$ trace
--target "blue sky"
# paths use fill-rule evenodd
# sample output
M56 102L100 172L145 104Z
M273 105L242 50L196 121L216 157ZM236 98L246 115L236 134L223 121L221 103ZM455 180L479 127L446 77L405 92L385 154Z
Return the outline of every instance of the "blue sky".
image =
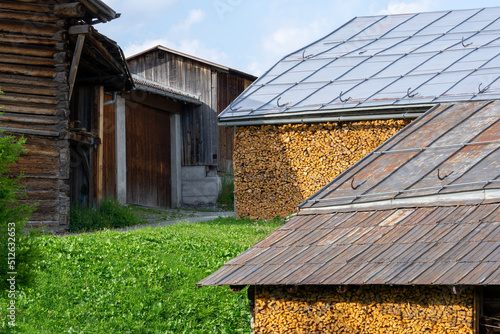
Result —
M455 9L466 9L499 6L498 0L471 1L459 0L425 0L415 1L359 0L203 0L103 0L123 16L108 23L95 26L102 33L119 43L127 57L154 46L160 45L258 76L262 74L284 56L318 39L331 32L354 17L385 14L392 14Z

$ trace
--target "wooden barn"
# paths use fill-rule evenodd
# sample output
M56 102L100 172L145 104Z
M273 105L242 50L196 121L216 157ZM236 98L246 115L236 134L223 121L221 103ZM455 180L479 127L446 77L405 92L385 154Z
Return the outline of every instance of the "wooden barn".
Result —
M151 207L168 208L183 205L215 204L219 190L219 173L233 174L232 160L234 128L217 128L217 115L224 109L256 79L254 76L217 64L160 46L156 46L127 59L128 65L136 83L136 90L121 96L124 100L127 135L126 144L126 194L118 197L126 198L127 202ZM118 165L124 165L124 159L120 158Z
M346 171L300 205L298 214L275 232L226 264L221 269L199 282L197 286L228 285L237 292L247 286L253 307L254 333L498 333L500 329L500 157L500 100L469 102L439 103L388 141Z
M5 133L26 137L26 153L15 169L25 174L24 181L27 187L28 201L39 203L29 223L32 227L43 226L54 232L67 231L70 201L88 204L97 202L103 197L104 177L103 172L105 163L103 143L106 132L104 125L104 108L111 108L112 92L132 89L132 82L124 56L116 43L94 30L94 25L115 19L120 16L100 0L66 1L62 0L26 1L0 1L0 89L4 92L0 97L3 113L0 117L0 126Z
M438 103L461 101L491 100L500 97L498 36L500 32L500 8L490 8L354 18L325 37L286 56L257 80L219 115L219 125L236 127L234 158L236 209L239 217L271 218L277 215L286 216L296 211L299 204L432 107Z

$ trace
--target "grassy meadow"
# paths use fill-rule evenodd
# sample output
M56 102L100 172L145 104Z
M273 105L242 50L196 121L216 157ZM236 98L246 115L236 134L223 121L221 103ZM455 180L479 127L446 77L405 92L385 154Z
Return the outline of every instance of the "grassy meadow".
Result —
M65 236L40 236L38 241L42 250L42 259L36 264L35 283L18 291L16 303L17 312L16 327L8 328L5 312L9 301L6 294L0 295L0 332L49 334L60 333L251 333L249 310L246 289L238 293L231 293L228 287L206 287L198 289L195 284L256 242L269 234L280 225L281 221L263 222L225 218L210 222L191 224L183 223L161 228L149 228L128 232L101 231L96 233Z

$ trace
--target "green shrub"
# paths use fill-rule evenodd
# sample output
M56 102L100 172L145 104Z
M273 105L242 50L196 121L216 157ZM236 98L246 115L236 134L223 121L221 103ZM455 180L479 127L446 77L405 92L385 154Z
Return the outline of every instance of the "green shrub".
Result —
M222 178L222 188L220 193L218 197L217 204L222 207L226 208L230 210L234 210L234 177L231 175L226 174Z
M29 284L33 280L32 268L39 256L39 252L36 241L33 237L35 233L25 230L26 224L34 208L34 205L22 204L18 200L25 196L23 187L19 185L19 181L23 175L14 176L10 174L10 169L20 157L23 150L24 139L17 139L12 136L5 136L0 134L0 232L0 287L3 292L8 286L6 279L11 276L6 274L9 272L16 272L15 282L18 287ZM9 263L8 260L14 261Z
M111 199L104 199L97 209L90 208L77 205L72 205L70 209L70 232L85 232L113 228L117 228L135 225L140 223L139 219L129 207L122 205L116 201Z

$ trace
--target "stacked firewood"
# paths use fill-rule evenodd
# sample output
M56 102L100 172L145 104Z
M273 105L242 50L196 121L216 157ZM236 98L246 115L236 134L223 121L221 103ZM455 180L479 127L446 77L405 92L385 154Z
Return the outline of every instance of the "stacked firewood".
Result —
M279 216L283 217L295 212L297 205L331 181L337 176L391 137L408 124L405 120L378 120L358 122L310 124L298 124L279 126L238 127L235 138L234 160L235 180L235 202L238 216L267 219Z
M473 289L468 289L456 295L450 287L412 287L358 286L345 289L329 286L299 286L294 294L282 287L260 287L256 288L255 315L255 333L447 333L473 333Z

